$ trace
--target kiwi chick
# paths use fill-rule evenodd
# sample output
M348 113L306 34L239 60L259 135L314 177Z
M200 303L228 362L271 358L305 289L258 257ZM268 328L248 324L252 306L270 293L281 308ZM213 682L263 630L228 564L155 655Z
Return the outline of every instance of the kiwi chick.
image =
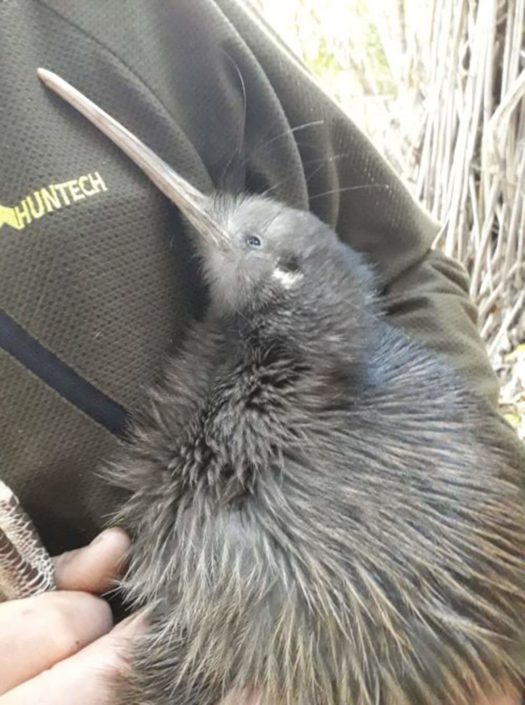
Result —
M46 73L42 78L106 132L150 175L186 216L209 290L210 303L205 320L193 324L131 429L129 442L107 472L129 496L118 517L133 538L129 570L121 586L130 605L146 608L150 629L133 647L129 677L120 690L122 702L131 705L213 705L227 695L255 698L260 705L474 705L517 684L525 672L525 531L524 452L499 416L433 353L411 341L383 320L370 267L315 216L258 196L205 195L197 191L119 125L64 82Z

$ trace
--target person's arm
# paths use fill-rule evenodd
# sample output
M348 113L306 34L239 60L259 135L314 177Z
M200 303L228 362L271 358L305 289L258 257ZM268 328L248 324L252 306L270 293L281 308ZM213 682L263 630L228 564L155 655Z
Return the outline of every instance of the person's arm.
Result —
M498 380L490 365L487 353L479 335L477 324L477 311L468 294L468 277L462 265L437 251L431 249L419 262L404 271L385 289L385 304L392 320L408 334L434 350L442 357L449 360L468 382L471 389L496 405L498 397Z

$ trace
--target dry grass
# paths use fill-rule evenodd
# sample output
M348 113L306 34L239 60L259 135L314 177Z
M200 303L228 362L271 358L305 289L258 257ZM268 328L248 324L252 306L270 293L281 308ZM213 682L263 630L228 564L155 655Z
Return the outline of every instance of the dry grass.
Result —
M525 438L525 345L521 344L516 347L511 353L502 356L502 360L498 369L502 383L502 388L500 402L501 410L511 424L516 429L519 436L523 441Z
M454 0L435 1L429 51L429 79L422 133L412 146L411 164L416 194L445 226L437 244L466 265L471 275L471 295L478 305L481 334L487 343L492 363L500 375L505 409L519 426L520 433L525 437L524 419L517 421L525 411L525 347L518 347L525 339L525 97L524 36L525 0L482 0L478 3Z

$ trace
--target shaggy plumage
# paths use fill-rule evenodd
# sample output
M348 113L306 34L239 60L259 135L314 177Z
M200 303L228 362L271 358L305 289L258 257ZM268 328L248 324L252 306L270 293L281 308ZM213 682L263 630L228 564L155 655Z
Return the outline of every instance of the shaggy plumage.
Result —
M291 210L265 198L221 198L214 201L211 215L229 237L228 249L200 238L198 247L212 300L206 320L194 324L136 424L127 448L111 469L112 480L131 494L118 519L133 537L130 568L122 587L133 606L146 606L152 627L134 650L129 684L121 701L143 705L212 705L227 693L254 694L263 705L474 705L524 674L525 598L525 529L522 450L499 417L432 353L411 342L382 319L373 291L373 278L366 264L313 215Z
M107 474L129 497L118 518L134 539L123 590L131 606L144 606L151 622L148 632L133 648L128 681L119 691L124 705L214 705L225 695L232 702L266 705L479 705L525 675L525 454L507 426L484 401L469 392L467 383L431 353L390 327L381 316L370 268L315 217L260 197L204 196L100 108L54 74L39 69L40 78L87 117L134 160L181 210L189 222L211 296L207 319L193 325L134 426L128 445Z

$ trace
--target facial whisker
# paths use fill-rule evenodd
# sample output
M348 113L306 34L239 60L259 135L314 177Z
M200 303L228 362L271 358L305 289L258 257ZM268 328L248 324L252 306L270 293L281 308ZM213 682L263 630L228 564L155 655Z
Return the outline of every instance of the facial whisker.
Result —
M307 128L324 124L324 120L318 120L305 123L299 125L289 129L271 138L263 144L258 147L255 151L259 151L259 150L267 147L274 142L290 134L294 134Z
M344 192L361 190L372 189L379 189L390 190L390 185L386 184L361 184L363 185L358 185L339 188L332 189L321 193L316 194L310 197L310 201L314 200L318 198L332 194L342 193Z
M239 143L224 167L222 171L226 173L237 155L238 159L242 153L243 145L245 140L247 116L247 91L245 81L240 68L236 60L225 50L225 49L221 49L233 67L239 80L242 94L242 121L241 134Z
M317 161L321 162L318 167L309 174L306 179L306 183L309 183L312 178L327 164L338 161L344 158L349 156L348 152L340 153L328 158L322 160L318 159L316 160L312 160L304 163L313 163Z
M311 164L319 164L313 171L308 174L305 173L305 183L308 184L313 177L327 164L349 156L349 152L345 152L328 157L317 158L303 161L303 166ZM285 178L270 186L261 193L262 196L266 196L272 193L280 187L290 181L295 175L295 173Z

